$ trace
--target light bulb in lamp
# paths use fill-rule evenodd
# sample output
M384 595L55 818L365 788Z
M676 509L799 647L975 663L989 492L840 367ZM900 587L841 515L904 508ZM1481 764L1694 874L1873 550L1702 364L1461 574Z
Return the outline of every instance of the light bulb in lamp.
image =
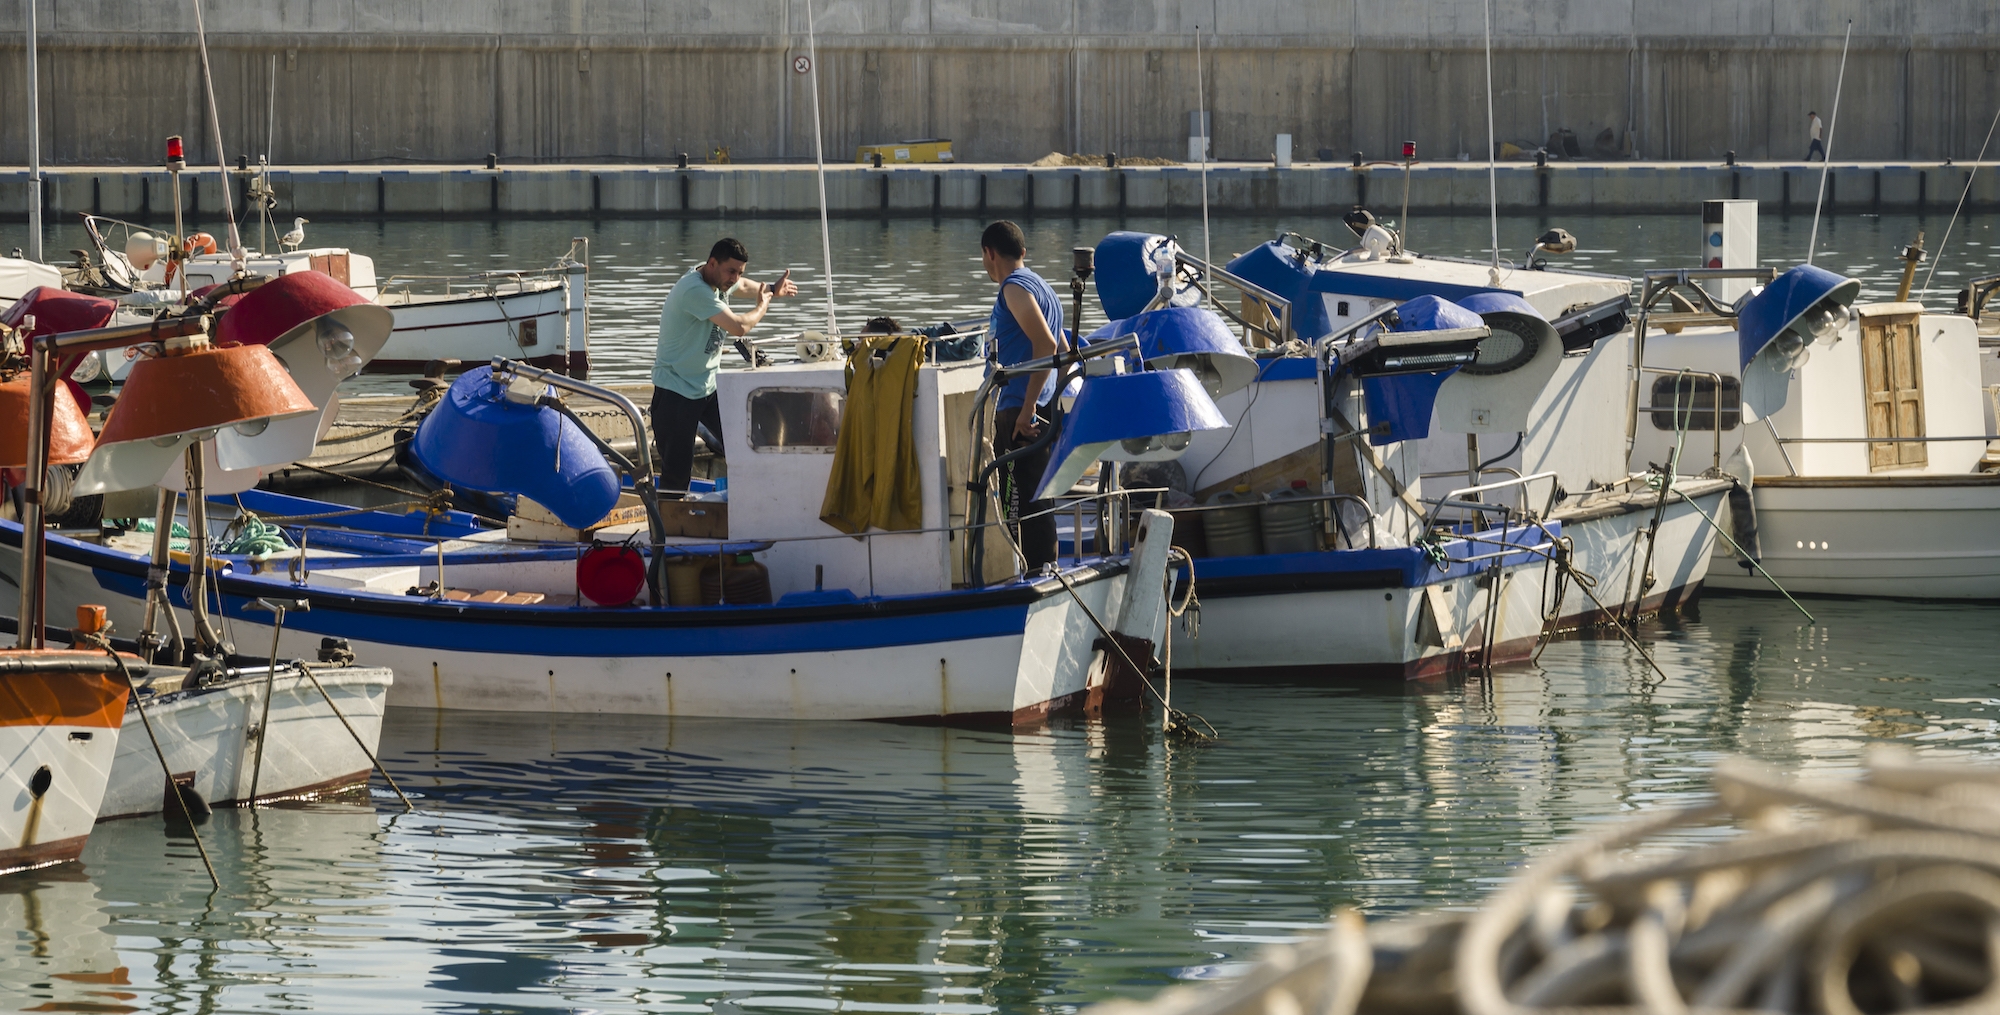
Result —
M250 428L316 415L317 409L270 350L260 345L215 346L199 338L171 342L161 354L135 361L87 464L77 479L77 495L159 486L168 473L179 466L184 449L196 442L236 432L238 426Z

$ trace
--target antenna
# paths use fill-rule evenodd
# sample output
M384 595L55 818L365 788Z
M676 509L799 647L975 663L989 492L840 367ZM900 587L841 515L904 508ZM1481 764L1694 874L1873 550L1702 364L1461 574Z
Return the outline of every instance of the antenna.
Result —
M808 23L808 54L815 135L814 139L819 193L822 245L826 285L827 332L830 338L838 336L835 309L834 278L830 244L820 107L817 83L818 69L812 0L805 0Z
M1495 164L1496 152L1491 45L1492 33L1492 0L1485 0L1485 69L1488 134L1489 205L1491 226L1492 258L1489 279L1490 284L1497 288L1500 284L1500 253L1497 224L1497 176ZM1479 479L1476 470L1471 479L1476 486Z
M1932 277L1948 243L1951 232L1967 198L1978 168L1978 163L1983 162L1988 147L1994 135L1994 129L2000 126L2000 108L1996 108L1995 116L1978 156L1968 174L1965 187L1942 240L1932 258L1921 293L1928 294Z
M1205 105L1205 82L1200 41L1200 27L1195 25L1195 50L1197 61L1197 83L1198 117L1202 131L1200 158L1202 201L1204 280L1213 300L1213 281L1208 277L1212 269L1209 222L1209 206L1206 171L1212 139L1212 127L1207 116Z
M1828 122L1825 150L1822 155L1822 173L1805 264L1812 265L1816 248L1816 240L1820 217L1824 206L1825 193L1842 90L1849 43L1851 39L1852 23L1851 18L1847 23L1843 45L1842 56L1837 76L1835 100Z
M247 256L234 215L222 138L217 110L200 0L194 0L199 46L203 72L203 80L216 155L229 239L233 271L244 271Z
M31 0L24 4L26 28L26 84L28 104L28 153L29 157L28 208L29 231L27 253L28 260L39 262L43 259L43 200L39 140L39 118L36 4Z

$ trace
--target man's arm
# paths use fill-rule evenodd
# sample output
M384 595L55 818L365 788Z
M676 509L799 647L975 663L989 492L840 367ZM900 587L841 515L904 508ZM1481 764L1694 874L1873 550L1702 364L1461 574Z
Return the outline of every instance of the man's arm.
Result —
M741 278L731 291L731 295L753 297L758 300L757 306L747 313L739 314L726 308L711 316L710 321L732 336L742 338L761 322L774 298L796 295L796 285L789 280L790 269L786 269L777 283L769 285L751 280L747 277Z
M759 324L769 309L772 299L771 291L760 287L754 291L758 297L757 306L747 312L741 314L726 308L711 316L708 320L733 337L743 337ZM739 283L737 289L741 290L743 284Z
M1032 295L1019 285L1003 286L1003 299L1031 344L1034 358L1038 359L1055 355L1059 350L1058 339L1051 331ZM1015 434L1022 437L1031 438L1038 436L1040 431L1033 409L1049 376L1050 370L1039 370L1029 376L1027 406L1016 419Z

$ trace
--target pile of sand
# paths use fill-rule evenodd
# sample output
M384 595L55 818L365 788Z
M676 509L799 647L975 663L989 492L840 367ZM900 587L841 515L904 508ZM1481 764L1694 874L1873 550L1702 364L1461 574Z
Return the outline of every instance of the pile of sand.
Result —
M1087 167L1104 167L1107 163L1104 155L1063 154L1059 152L1052 152L1028 164L1032 167L1046 168L1074 166ZM1162 166L1179 165L1182 163L1171 159L1129 156L1119 155L1117 161L1120 166Z

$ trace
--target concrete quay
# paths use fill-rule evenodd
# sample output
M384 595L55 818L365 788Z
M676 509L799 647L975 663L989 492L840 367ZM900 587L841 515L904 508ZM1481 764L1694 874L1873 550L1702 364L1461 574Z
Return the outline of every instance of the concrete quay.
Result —
M592 217L697 218L810 216L818 213L818 184L811 165L654 166L615 164L484 168L443 167L301 167L271 171L279 205L274 216L325 219ZM1028 168L1016 165L960 165L882 168L844 164L826 167L829 212L844 218L1156 214L1199 209L1202 174L1197 166ZM1689 213L1707 198L1753 198L1779 213L1810 210L1821 183L1819 163L1607 163L1501 164L1495 171L1499 209L1509 213ZM1224 215L1271 215L1296 210L1323 213L1365 204L1380 213L1401 206L1405 175L1400 165L1309 164L1280 169L1267 164L1224 163L1208 168L1210 209ZM1827 208L1838 211L1949 212L1973 176L1968 211L2000 209L2000 172L1982 164L1886 163L1835 163L1827 180ZM171 214L171 184L165 172L119 167L45 169L48 217L87 213L156 222ZM1489 201L1484 163L1420 163L1409 172L1409 206L1424 214L1484 214ZM211 221L222 206L219 174L212 170L183 176L184 203L194 220ZM0 171L0 192L25 190L26 171ZM231 172L238 210L248 174ZM9 211L9 220L23 220L26 211Z

